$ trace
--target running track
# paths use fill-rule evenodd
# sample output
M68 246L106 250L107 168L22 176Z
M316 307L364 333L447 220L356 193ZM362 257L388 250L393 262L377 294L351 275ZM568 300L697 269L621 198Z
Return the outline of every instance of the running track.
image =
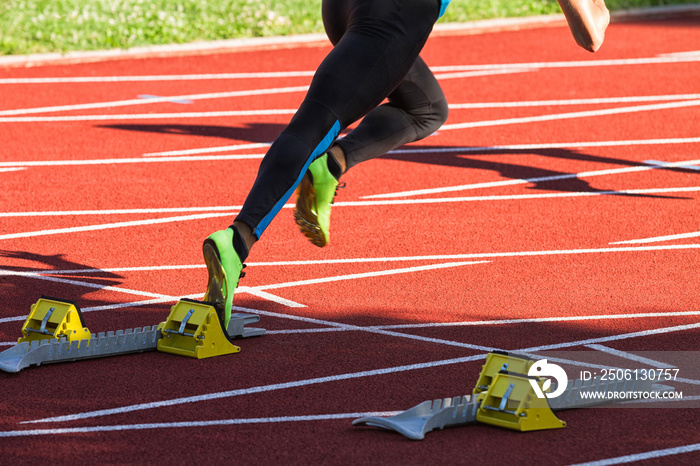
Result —
M333 209L331 246L318 250L295 229L291 208L284 209L254 249L233 305L259 314L267 336L240 342L240 354L199 361L155 352L29 369L14 375L1 373L0 450L6 464L66 461L111 463L472 464L613 464L641 460L648 464L700 463L700 439L697 433L700 372L684 366L674 384L687 400L654 407L574 410L560 413L566 429L523 434L482 425L431 432L421 443L373 428L353 428L350 421L365 414L400 412L426 400L469 393L489 348L540 351L599 351L626 365L619 352L643 351L663 357L700 348L700 111L700 23L693 17L666 21L614 24L601 51L593 56L576 48L564 26L475 34L438 34L429 41L423 57L432 65L452 105L449 121L437 134L351 170ZM230 224L254 178L262 154L299 103L312 72L329 48L325 42L140 59L118 59L87 63L0 68L0 181L0 349L13 345L30 306L43 294L78 301L92 333L157 324L181 296L201 297L207 280L199 246L207 234ZM580 367L565 365L571 375Z

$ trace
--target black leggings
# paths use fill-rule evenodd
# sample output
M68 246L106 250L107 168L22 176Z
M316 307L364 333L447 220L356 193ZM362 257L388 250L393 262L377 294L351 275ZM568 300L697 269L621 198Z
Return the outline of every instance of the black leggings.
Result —
M419 55L438 17L440 0L323 0L323 18L326 31L334 47L316 71L305 99L287 127L274 142L262 160L256 180L236 220L246 222L258 239L293 193L312 162L329 149L341 131L364 116L359 126L344 138L337 141L346 153L348 169L358 163L381 155L403 144L424 138L440 127L447 117L447 103L438 83ZM389 103L380 105L386 97Z

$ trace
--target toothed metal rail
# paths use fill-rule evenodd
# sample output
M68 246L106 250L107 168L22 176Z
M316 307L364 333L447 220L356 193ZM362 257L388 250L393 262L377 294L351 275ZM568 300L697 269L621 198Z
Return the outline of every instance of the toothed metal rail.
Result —
M23 336L16 345L0 353L0 371L16 373L27 367L51 363L66 362L157 350L199 358L228 354L223 348L225 344L239 351L229 340L235 338L246 338L264 335L266 329L245 327L246 325L259 322L260 316L241 313L233 313L225 333L221 327L215 308L208 303L181 299L172 309L167 321L160 325L92 334L83 326L81 310L75 303L65 302L52 298L42 297L33 307L23 328ZM174 330L168 326L172 317L185 308L185 316Z
M97 334L91 336L90 340L67 341L64 336L57 339L30 341L22 342L0 353L0 370L7 372L16 372L33 365L38 366L42 364L72 361L154 350L161 333L157 326L152 326Z

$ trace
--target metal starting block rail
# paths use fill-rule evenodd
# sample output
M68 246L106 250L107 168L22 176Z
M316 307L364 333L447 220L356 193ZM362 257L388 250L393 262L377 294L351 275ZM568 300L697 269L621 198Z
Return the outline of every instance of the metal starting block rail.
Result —
M352 424L356 426L373 426L395 431L410 439L421 440L430 431L447 427L467 425L479 422L520 431L531 431L566 427L566 423L557 418L554 411L595 406L612 402L594 395L618 391L634 391L661 392L672 391L673 387L658 384L651 380L603 380L599 377L584 381L580 379L569 381L562 394L554 398L538 398L530 381L536 383L544 393L547 389L545 379L524 375L534 362L528 358L497 351L488 355L472 394L448 398L425 401L397 415L389 417L365 417L354 420ZM580 396L584 391L588 396ZM556 390L556 384L551 389Z
M200 359L215 356L239 352L240 348L230 341L234 338L245 338L264 335L265 329L245 327L259 321L259 315L232 313L228 329L224 331L218 314L213 305L205 302L183 299L173 306L167 320L157 326L129 329L96 334L91 334L84 325L82 315L77 304L43 296L33 307L22 329L23 336L18 340L18 344L0 353L0 370L7 372L17 372L29 366L60 362L66 362L156 350Z

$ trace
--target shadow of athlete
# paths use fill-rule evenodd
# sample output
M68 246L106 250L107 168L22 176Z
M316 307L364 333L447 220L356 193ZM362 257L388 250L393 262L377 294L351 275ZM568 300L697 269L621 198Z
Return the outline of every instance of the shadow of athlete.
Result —
M209 125L154 124L125 124L103 125L98 127L130 131L135 131L164 134L170 134L192 136L198 136L227 139L240 141L241 140L257 143L269 143L279 136L285 125L266 123L250 123L240 127L236 127Z
M0 269L15 272L35 272L40 271L50 276L52 270L60 271L71 270L94 270L82 264L65 259L64 254L45 255L31 252L23 251L0 250L0 257L17 260L23 260L37 262L45 265L46 269L42 269L35 267L27 267L4 265L0 265ZM71 286L71 291L67 297L63 292L60 297L73 300L76 300L87 293L93 293L98 288L118 285L123 281L123 276L110 272L105 271L91 274L91 282L99 287L94 287L86 288L85 293L75 292L75 287ZM25 297L33 303L40 296L27 296L27 286L13 285L22 289ZM0 271L3 280L0 283L0 287L11 286L7 279L11 276L5 275L4 277ZM40 287L29 287L29 290L40 295L45 293L39 293ZM69 275L63 274L59 275L63 278L80 276L79 272ZM1 293L6 296L12 296L17 293L5 293Z
M699 174L699 171L678 167L671 167L667 168L621 159L591 155L564 148L516 150L512 149L478 151L467 148L463 151L453 150L442 152L438 149L455 149L446 147L422 146L415 148L415 152L410 153L392 152L386 154L381 158L417 163L471 169L489 170L499 173L502 177L517 180L529 180L534 185L528 189L539 190L569 192L608 192L612 195L665 199L694 199L687 197L634 193L615 193L613 189L603 189L591 186L590 182L584 178L578 178L575 173L564 172L514 163L510 163L504 160L493 161L476 159L468 156L489 155L536 155L553 158L611 164L631 167L648 166L663 170L669 170L677 172Z

